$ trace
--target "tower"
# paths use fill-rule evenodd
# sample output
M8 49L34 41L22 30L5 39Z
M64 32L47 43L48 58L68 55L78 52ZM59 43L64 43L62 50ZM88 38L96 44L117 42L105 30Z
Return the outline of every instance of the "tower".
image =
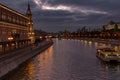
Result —
M28 18L28 36L31 41L31 43L34 43L35 39L35 36L33 27L32 14L31 12L29 0L28 1L28 5L26 15Z

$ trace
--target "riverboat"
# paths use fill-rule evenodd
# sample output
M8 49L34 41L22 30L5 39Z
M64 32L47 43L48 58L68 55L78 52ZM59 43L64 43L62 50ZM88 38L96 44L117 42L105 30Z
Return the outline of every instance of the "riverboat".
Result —
M97 51L96 56L102 60L106 62L117 61L115 62L120 62L120 54L117 50L116 52L113 48L107 47L103 47L105 48L98 48Z

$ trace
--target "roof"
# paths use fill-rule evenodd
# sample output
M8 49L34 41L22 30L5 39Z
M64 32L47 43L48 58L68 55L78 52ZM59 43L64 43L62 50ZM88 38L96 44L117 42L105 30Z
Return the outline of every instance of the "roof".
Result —
M0 4L0 8L1 7L8 10L9 11L14 13L25 18L27 18L25 15L18 12L2 4Z

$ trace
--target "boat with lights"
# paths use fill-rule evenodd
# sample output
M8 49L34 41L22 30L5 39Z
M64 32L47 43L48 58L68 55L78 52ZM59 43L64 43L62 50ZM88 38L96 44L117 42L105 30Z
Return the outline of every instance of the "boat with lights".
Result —
M104 47L102 48L98 48L97 51L96 56L102 60L107 62L114 61L120 62L120 53L119 52L114 50L113 48L108 47Z

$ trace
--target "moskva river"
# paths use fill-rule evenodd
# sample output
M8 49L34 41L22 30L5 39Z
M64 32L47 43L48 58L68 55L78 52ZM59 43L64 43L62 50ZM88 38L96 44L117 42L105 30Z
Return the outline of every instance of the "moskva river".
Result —
M31 59L26 63L21 66L15 71L8 76L7 75L5 80L120 80L120 63L106 63L102 61L96 57L96 49L100 46L111 46L115 48L116 50L120 50L120 46L113 45L109 44L105 44L94 42L83 40L62 40L54 39L54 44L45 51L41 53L35 57Z

